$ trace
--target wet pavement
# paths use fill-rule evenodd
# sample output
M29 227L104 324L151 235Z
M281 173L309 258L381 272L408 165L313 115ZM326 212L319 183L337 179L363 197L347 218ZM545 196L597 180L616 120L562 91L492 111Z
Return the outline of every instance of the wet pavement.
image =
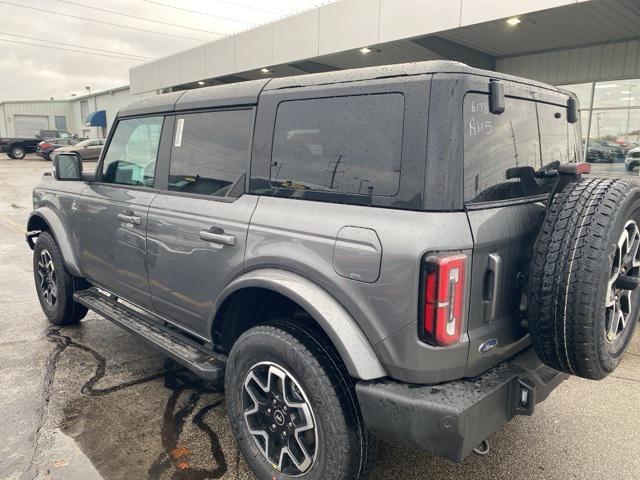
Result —
M23 239L25 221L31 208L31 188L43 171L50 169L50 164L35 158L13 161L0 156L0 391L0 407L4 412L0 426L0 479L130 480L135 479L253 479L238 453L225 416L224 394L221 385L198 381L129 334L90 313L78 327L49 327L36 299L31 270L31 253ZM583 478L640 479L640 334L636 334L630 352L614 375L599 383L573 378L561 385L532 417L518 417L490 439L491 451L487 457L470 456L460 465L420 452L383 445L373 479L550 479ZM597 165L606 173L616 171L616 165Z

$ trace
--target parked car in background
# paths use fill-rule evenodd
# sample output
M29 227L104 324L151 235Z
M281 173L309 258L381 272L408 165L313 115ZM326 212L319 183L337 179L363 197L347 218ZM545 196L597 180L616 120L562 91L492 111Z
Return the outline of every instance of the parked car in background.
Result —
M60 130L41 130L34 132L34 137L30 138L0 138L0 153L6 153L11 159L23 159L27 154L36 152L38 144L43 140L54 138L73 138L72 134L68 132Z
M587 161L593 163L607 163L620 162L624 160L624 153L621 147L615 143L601 140L590 140L587 151Z
M636 167L640 165L640 146L632 149L628 151L625 160L625 169L628 171L632 171Z
M71 153L79 156L83 161L98 160L105 142L105 139L87 139L70 145L57 148L53 153L53 157L60 153Z
M35 153L39 156L47 160L52 160L51 154L55 150L61 147L68 147L76 144L78 141L77 139L69 138L53 138L55 139L44 140L38 143Z
M76 138L76 136L64 130L58 130L56 129L52 130L46 129L48 130L37 130L34 132L36 138L44 139L63 138Z

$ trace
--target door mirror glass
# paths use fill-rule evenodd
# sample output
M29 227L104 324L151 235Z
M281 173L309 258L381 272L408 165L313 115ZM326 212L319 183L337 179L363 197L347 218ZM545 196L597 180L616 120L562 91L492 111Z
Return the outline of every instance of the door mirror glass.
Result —
M55 156L53 163L54 173L56 180L66 181L83 180L82 171L82 164L81 160L77 155L71 154L62 154L62 153Z

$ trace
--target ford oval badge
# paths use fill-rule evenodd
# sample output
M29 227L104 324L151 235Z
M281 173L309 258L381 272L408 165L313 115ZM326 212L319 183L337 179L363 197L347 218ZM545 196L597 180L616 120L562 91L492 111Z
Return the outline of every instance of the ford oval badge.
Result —
M482 343L479 347L479 352L482 353L486 353L498 345L498 339L494 338L492 338Z

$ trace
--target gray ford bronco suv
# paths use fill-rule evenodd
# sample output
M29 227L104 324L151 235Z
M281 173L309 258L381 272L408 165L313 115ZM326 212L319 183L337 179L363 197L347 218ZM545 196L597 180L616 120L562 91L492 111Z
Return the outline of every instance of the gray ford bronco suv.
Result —
M246 82L177 92L138 100L119 112L95 173L85 174L77 157L61 154L33 192L34 210L28 222L27 240L34 251L34 275L42 310L55 325L79 322L90 309L131 332L203 378L224 380L229 421L247 463L259 479L364 479L373 463L378 439L417 446L455 461L461 461L515 415L528 415L570 374L600 380L617 367L637 324L640 265L640 188L630 181L586 177L575 96L548 85L443 60Z

